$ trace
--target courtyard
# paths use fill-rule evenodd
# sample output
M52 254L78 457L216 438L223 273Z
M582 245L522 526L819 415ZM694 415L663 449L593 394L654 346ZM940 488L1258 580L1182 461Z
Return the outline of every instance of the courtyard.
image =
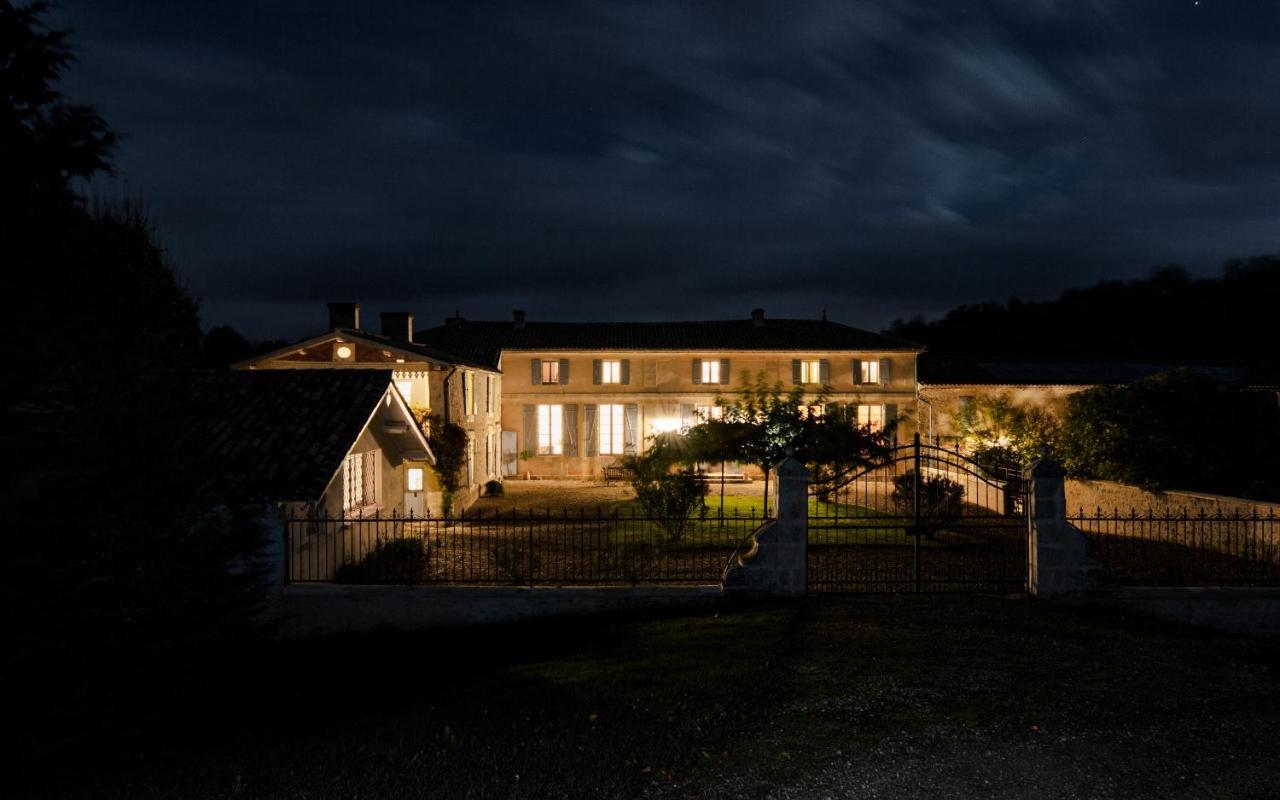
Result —
M596 619L443 632L370 635L264 645L266 653L234 653L186 674L184 687L155 689L165 701L139 707L131 729L47 759L23 773L22 797L257 797L261 798L554 797L788 798L795 797L1185 798L1270 796L1280 775L1271 734L1280 722L1279 650L1275 644L1148 622L1104 607L1071 608L1017 596L892 596L828 597L687 616ZM279 681L263 681L243 664L270 663Z

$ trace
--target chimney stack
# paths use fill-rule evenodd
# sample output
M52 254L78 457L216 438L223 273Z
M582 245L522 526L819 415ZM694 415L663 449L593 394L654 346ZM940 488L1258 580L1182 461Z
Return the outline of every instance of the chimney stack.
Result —
M752 310L751 315L752 323L754 327L764 327L764 308L757 308Z
M380 316L381 320L381 334L386 337L413 342L413 314L409 312L382 312Z
M359 330L359 303L343 302L335 303L331 302L327 304L329 316L329 326L331 330L344 329Z
M525 310L513 310L514 329L518 330L522 330L525 328L526 314Z

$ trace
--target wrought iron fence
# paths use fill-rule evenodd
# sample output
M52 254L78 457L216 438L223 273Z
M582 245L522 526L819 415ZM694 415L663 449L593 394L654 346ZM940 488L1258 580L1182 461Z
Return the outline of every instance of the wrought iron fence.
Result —
M499 585L577 585L718 584L727 559L766 519L753 513L666 519L623 512L527 510L465 516L451 519L384 516L349 518L302 516L285 519L286 577L290 583L319 582L384 584Z
M1280 585L1280 518L1274 511L1224 514L1193 513L1185 510L1175 513L1156 514L1153 510L1105 511L1100 508L1090 512L1081 509L1067 520L1085 535L1092 553L1109 567L1119 583L1126 585L1207 586Z

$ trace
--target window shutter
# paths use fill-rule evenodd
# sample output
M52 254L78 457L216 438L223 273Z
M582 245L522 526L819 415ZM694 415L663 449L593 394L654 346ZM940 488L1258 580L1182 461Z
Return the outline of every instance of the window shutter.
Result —
M801 382L801 361L798 359L792 359L792 378L793 384L799 385Z
M583 406L584 414L584 420L585 454L590 457L598 455L597 408L596 404L586 404Z
M537 427L536 406L526 403L523 407L523 431L524 435L523 450L536 454L538 449L537 444Z
M892 427L897 418L898 412L898 406L895 404L885 404L884 409L884 422L886 430L892 430L893 440L896 442L898 438L896 429Z
M880 381L882 386L889 386L892 381L891 365L892 363L889 358L882 358L880 361Z
M720 359L720 384L725 385L729 384L730 360L726 358L724 359Z
M820 383L825 386L830 384L830 365L829 360L823 359L819 361L820 369Z
M702 359L692 359L692 382L696 385L701 384L701 369Z
M862 384L862 361L857 359L852 361L853 377L853 384L858 385Z
M562 430L563 434L562 447L564 456L577 456L577 406L573 404L565 404L563 408L563 425Z
M627 404L624 408L624 454L634 455L637 451L638 439L638 404Z
M622 385L629 385L630 381L630 359L622 359L620 363L620 379Z
M569 383L569 359L559 359L559 368L558 383L564 385Z
M600 385L602 382L602 359L593 359L592 364L592 379L594 385Z
M542 367L542 363L541 359L532 359L531 364L532 370L531 381L533 385L541 385Z

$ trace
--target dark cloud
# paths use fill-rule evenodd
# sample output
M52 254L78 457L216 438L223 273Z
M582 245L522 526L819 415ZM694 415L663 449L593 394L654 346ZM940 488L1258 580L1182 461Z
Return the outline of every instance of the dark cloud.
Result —
M957 302L1049 293L1106 276L1128 276L1172 260L1208 270L1227 257L1277 249L1280 179L1280 6L1239 0L919 2L498 4L65 2L57 20L77 29L82 61L69 82L75 99L94 102L126 137L118 156L125 187L146 197L178 265L204 301L207 322L230 322L259 335L299 333L315 326L322 300L357 297L372 307L408 307L425 317L504 314L516 304L541 317L600 318L741 315L758 304L777 314L829 312L847 321L875 327L898 315L938 312Z

